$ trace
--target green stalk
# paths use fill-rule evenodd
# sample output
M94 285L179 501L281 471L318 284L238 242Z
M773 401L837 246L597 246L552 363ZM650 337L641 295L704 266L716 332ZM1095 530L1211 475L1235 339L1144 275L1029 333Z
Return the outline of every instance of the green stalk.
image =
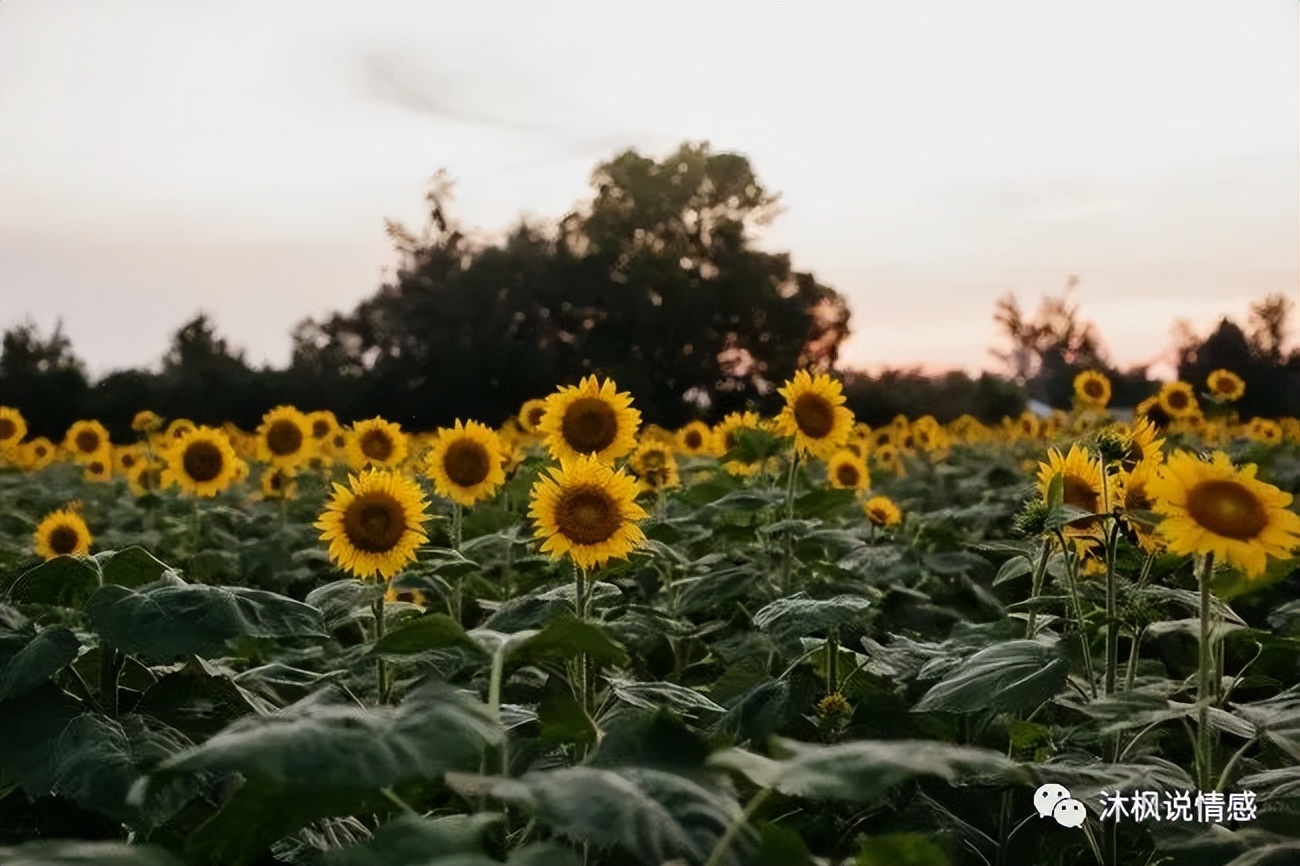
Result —
M117 649L100 644L100 702L105 713L111 718L117 718L119 709L119 695L118 682L120 674L125 662L125 657Z
M1070 554L1067 541L1062 530L1058 528L1056 532L1063 551L1066 563L1067 580L1076 614L1086 675L1088 679L1089 691L1093 699L1097 699L1095 676L1082 606L1077 584L1077 562Z
M828 632L825 648L827 655L827 695L834 694L839 691L838 664L838 638L837 629L833 627Z
M729 848L745 825L749 822L762 804L771 793L771 789L763 788L756 792L746 805L741 815L737 816L728 826L722 837L719 838L704 866L719 866L723 861Z
M789 595L793 555L793 532L788 526L784 533L784 551L780 589L782 596ZM794 515L794 495L796 484L797 472L800 456L798 452L792 448L787 482L786 499L786 520L792 520Z
M382 705L388 702L391 690L390 673L387 662L381 655L376 658L376 670L378 703ZM372 606L375 622L375 640L377 646L385 635L385 597L382 592Z
M1117 576L1115 572L1115 558L1119 526L1118 521L1113 519L1112 528L1105 534L1106 602L1107 636L1106 643L1104 694L1108 696L1115 691L1118 661L1119 626L1117 608Z
M1037 612L1036 601L1042 590L1042 585L1050 556L1051 544L1045 541L1037 564L1032 577L1030 607L1027 624L1026 637L1031 640L1036 637L1036 628Z
M1200 631L1198 681L1198 734L1197 747L1199 770L1199 788L1208 792L1212 774L1211 735L1209 724L1209 706L1212 699L1212 692L1210 671L1214 661L1214 649L1211 645L1211 597L1210 584L1213 572L1214 554L1210 552L1205 554L1199 577L1200 601Z

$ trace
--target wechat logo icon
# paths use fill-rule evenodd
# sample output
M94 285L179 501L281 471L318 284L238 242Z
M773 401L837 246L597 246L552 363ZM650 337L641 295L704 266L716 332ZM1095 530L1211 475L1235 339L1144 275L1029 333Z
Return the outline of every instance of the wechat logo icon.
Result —
M1073 798L1068 790L1062 785L1049 783L1039 787L1034 794L1034 804L1040 818L1051 816L1063 827L1076 828L1085 824L1086 810L1082 802Z

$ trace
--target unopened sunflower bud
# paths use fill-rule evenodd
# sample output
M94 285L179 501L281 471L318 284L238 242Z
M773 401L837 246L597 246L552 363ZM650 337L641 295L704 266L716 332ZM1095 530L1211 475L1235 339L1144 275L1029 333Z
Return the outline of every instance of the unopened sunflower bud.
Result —
M833 719L851 714L852 710L851 706L841 693L835 692L824 697L816 706L817 715L824 719Z

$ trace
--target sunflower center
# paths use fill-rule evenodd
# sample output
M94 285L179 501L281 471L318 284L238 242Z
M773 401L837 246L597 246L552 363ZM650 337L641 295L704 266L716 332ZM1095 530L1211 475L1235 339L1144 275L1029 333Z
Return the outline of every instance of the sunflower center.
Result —
M871 522L879 527L888 524L890 514L884 508L877 506L872 506L868 512L868 517Z
M820 439L830 434L834 427L834 407L824 398L816 394L806 393L797 398L793 407L794 420L800 431L809 438Z
M407 529L405 512L401 503L385 493L370 492L359 496L348 506L343 517L343 529L351 545L361 551L374 554L385 553L395 548Z
M48 543L51 550L60 555L70 554L77 549L79 541L79 535L74 529L65 525L61 525L54 528L48 536Z
M140 472L137 478L137 482L145 491L152 491L160 489L161 485L161 472L159 469L150 467L145 469Z
M100 436L95 431L89 430L83 430L78 433L74 439L74 443L78 450L87 454L93 453L99 449L100 445Z
M1178 390L1174 390L1167 394L1166 399L1169 406L1176 411L1186 408L1189 404L1188 396L1184 391Z
M1230 394L1235 392L1235 383L1227 377L1220 377L1215 380L1215 385L1214 390L1218 393Z
M838 483L845 487L856 487L860 479L858 468L850 463L842 463L836 469L836 478Z
M661 470L666 465L665 454L661 451L656 449L644 452L640 458L641 465L647 471Z
M219 477L224 467L224 457L217 445L207 441L198 441L188 445L185 449L182 461L183 467L187 475L196 482L201 483L209 482Z
M599 453L609 447L616 439L618 432L618 418L614 408L600 398L584 397L575 401L566 411L562 421L561 430L565 441L576 451L583 454Z
M1104 389L1102 383L1095 379L1089 379L1084 384L1083 388L1085 395L1092 399L1096 400L1101 399L1104 395Z
M449 445L443 457L443 466L449 479L458 486L469 488L482 483L488 476L491 466L488 453L481 443L466 439L458 439Z
M1187 509L1190 516L1201 526L1217 535L1237 540L1255 539L1268 525L1268 516L1261 502L1249 489L1235 481L1223 479L1211 479L1200 483L1190 490L1187 497Z
M684 442L689 450L697 450L702 446L703 442L701 433L697 430L690 430L685 433L684 438Z
M1125 491L1124 504L1126 510L1151 510L1153 505L1152 501L1145 491L1145 485L1139 483L1128 486Z
M137 461L136 456L130 453L122 454L121 461L123 468L128 469L133 468Z
M387 461L391 456L394 450L394 443L391 437L383 430L373 429L364 433L359 442L360 449L367 458L381 462Z
M97 460L89 462L88 466L89 471L93 475L98 475L106 472L106 467L103 462Z
M17 430L17 426L10 418L4 417L0 417L0 441L6 441L16 436Z
M535 429L540 423L545 413L545 407L534 407L527 411L526 418L528 424L531 429Z
M322 439L329 434L331 429L329 423L323 419L317 419L312 422L312 436L316 439Z
M1098 512L1100 505L1100 495L1095 486L1079 476L1066 474L1063 480L1063 503L1091 512Z
M618 506L602 489L577 489L564 494L556 510L556 521L559 531L575 544L594 545L607 541L616 533L622 523L622 513Z
M301 428L290 420L282 419L272 423L266 432L266 440L268 449L276 456L283 456L295 454L302 448L304 438Z

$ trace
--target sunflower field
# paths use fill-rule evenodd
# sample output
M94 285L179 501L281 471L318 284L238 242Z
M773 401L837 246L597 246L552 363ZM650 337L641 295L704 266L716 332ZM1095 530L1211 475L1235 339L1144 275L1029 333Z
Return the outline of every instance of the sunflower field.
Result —
M499 428L466 418L449 428L417 432L383 417L342 424L331 414L277 406L254 431L138 413L132 442L115 442L97 420L77 421L59 442L29 435L21 411L0 406L0 862L8 864L398 866L600 866L606 864L961 866L1293 863L1300 850L1300 460L1300 421L1238 418L1242 379L1224 369L1203 383L1171 382L1121 421L1109 411L1111 384L1095 371L1077 377L1074 411L983 422L900 417L875 429L855 421L834 378L800 372L780 390L782 409L769 418L749 411L671 431L642 423L634 395L595 375L529 402Z

